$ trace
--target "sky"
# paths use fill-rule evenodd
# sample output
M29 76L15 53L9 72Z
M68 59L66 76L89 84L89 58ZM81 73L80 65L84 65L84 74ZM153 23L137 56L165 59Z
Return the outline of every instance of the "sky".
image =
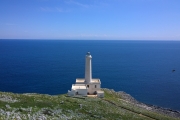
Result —
M0 39L61 39L92 40L180 40L180 0L0 0Z

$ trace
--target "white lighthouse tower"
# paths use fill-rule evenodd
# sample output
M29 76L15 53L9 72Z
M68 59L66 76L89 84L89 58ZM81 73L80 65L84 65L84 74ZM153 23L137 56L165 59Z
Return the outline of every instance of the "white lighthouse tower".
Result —
M91 96L91 95L99 97L104 97L104 91L101 91L101 82L99 78L92 78L92 65L91 63L92 57L90 53L91 52L87 52L86 56L85 57L85 78L77 78L76 80L76 84L72 84L72 87L70 92L68 89L68 95L70 96L74 96L78 95L83 96Z
M91 84L92 76L92 70L91 61L92 57L89 51L86 55L86 59L85 64L86 62L85 67L85 83L89 84L90 82Z

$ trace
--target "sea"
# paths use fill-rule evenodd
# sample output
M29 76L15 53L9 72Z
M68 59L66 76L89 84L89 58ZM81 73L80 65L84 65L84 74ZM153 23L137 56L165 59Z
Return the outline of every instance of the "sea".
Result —
M93 78L101 78L101 87L104 88L114 89L116 91L123 91L129 94L139 101L147 104L156 105L162 107L180 111L180 41L163 41L123 40L34 40L12 40L0 39L0 91L18 93L37 93L54 95L65 94L71 89L71 85L75 82L76 78L84 78L85 68L85 56L87 52L90 52L92 56L92 74Z

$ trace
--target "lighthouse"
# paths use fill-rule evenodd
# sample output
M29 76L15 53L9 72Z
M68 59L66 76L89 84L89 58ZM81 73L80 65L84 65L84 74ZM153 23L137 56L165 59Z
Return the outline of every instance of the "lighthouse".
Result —
M91 83L92 77L92 70L91 61L92 57L90 53L91 52L87 52L85 60L86 60L85 63L85 81L87 84Z
M92 57L90 53L91 52L87 52L87 54L85 56L85 78L78 78L77 77L76 82L74 85L73 83L70 91L69 89L67 94L70 96L91 96L104 97L104 91L101 90L101 82L99 78L92 78L92 62L91 64Z

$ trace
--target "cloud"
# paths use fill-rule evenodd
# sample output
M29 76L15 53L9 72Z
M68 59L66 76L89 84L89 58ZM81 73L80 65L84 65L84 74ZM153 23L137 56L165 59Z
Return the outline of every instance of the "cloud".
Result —
M10 26L14 26L18 24L9 23L5 23L5 25Z
M56 7L56 10L59 12L65 12L60 8Z
M81 2L73 1L72 0L70 1L66 2L68 1L65 2L69 4L74 4L81 7L88 8L90 7L90 5L79 3Z
M57 6L47 7L49 6L45 7L40 7L40 10L46 12L71 12L73 8L73 7L86 8L90 8L94 7L105 6L103 2L103 5L102 2L96 1L91 1L88 3L83 3L78 1L72 0L68 0L64 1L60 6L62 7Z
M54 11L50 8L48 7L47 7L40 7L41 11L50 12Z
M46 12L68 12L68 10L63 10L62 8L58 7L40 7L41 11Z
M87 8L90 6L88 5L77 2L71 2L79 6Z

